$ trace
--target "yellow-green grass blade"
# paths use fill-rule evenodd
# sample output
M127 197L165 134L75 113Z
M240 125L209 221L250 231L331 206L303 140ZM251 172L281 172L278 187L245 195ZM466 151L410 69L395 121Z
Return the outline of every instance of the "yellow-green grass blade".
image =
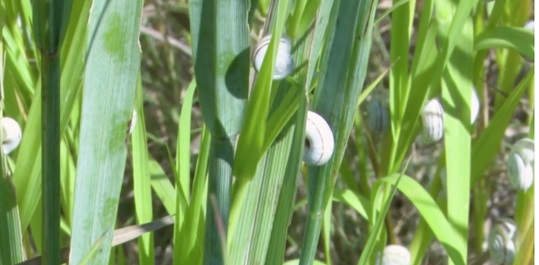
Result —
M203 126L200 146L200 150L195 171L191 201L187 210L185 219L181 229L179 238L177 238L176 244L180 244L179 253L175 252L173 261L177 264L202 264L203 254L205 221L207 189L208 185L208 168L207 170L211 138L210 134Z
M344 204L349 206L353 209L364 218L369 221L368 213L371 212L371 205L368 199L363 196L348 189L339 189L334 191L333 196L333 200Z
M483 173L487 169L494 159L500 147L500 145L493 143L501 143L505 130L508 126L519 103L529 84L534 78L534 66L530 70L527 74L520 82L517 87L513 90L509 96L482 133L477 140L473 143L471 157L472 161L471 166L471 186L473 187L477 181L483 177Z
M178 134L177 138L178 140L176 150L176 174L178 178L176 181L176 187L180 189L186 200L189 200L191 183L190 178L190 157L191 153L190 149L191 145L191 130L192 108L196 85L195 80L192 80L188 87L183 101L178 128ZM186 210L188 201L178 208L179 212L176 216L176 223L181 226L184 218L184 213Z
M147 144L146 129L143 105L142 86L139 75L137 84L136 101L137 121L133 130L132 138L133 183L135 210L135 215L137 224L141 224L149 222L153 220L152 207L152 193L151 178L149 170L149 156ZM153 233L149 233L138 238L138 248L139 264L154 264L155 259L154 254L154 244Z
M242 162L237 164L234 168L234 176L240 181L250 181L254 176L257 165L260 160L265 153L263 149L265 145L267 137L265 134L268 128L265 122L268 118L269 111L271 106L270 101L272 92L271 91L273 72L278 46L282 34L288 6L288 1L278 1L274 12L276 17L275 22L276 24L271 33L272 37L260 70L256 78L252 89L250 95L245 116L245 119L238 142L235 159Z
M406 105L410 86L409 81L409 55L411 28L411 22L413 18L412 14L410 14L410 9L413 8L413 2L416 0L411 1L401 0L397 1L393 1L393 5L401 5L392 12L391 42L390 59L393 66L390 71L390 114L395 126L396 131L400 126ZM402 4L399 2L407 2Z
M9 170L6 158L3 152L0 156L0 170L1 174L0 179L0 220L3 220L0 223L0 246L0 264L14 264L22 261L24 257L22 241L22 233L20 225L19 213L16 200L15 191L12 180L12 175Z
M370 48L375 9L377 1L335 1L332 8L324 50L320 68L320 79L316 90L311 108L326 119L333 131L335 140L335 151L328 163L320 167L308 166L308 216L301 255L300 264L312 264L321 229L321 214L330 200L340 164L343 158L346 144L352 127L358 99L362 89L366 73L366 69ZM338 16L339 22L335 21Z
M381 179L374 185L378 185L383 182L393 185L399 181L397 188L408 198L417 209L423 218L429 226L438 240L444 247L452 261L456 264L466 264L463 256L456 250L456 246L461 245L466 243L466 238L461 237L446 218L443 212L425 189L419 183L409 176L397 174L392 175Z
M284 173L284 178L281 183L282 185L275 210L275 216L272 221L270 237L264 264L273 264L278 265L282 264L285 254L285 247L288 230L294 210L294 205L297 186L297 180L299 173L299 168L301 164L301 151L304 145L304 126L295 126L290 147L289 159L286 163L286 169ZM305 97L300 106L300 110L295 118L295 124L304 124L306 119L306 113L307 101Z
M503 48L512 49L528 58L533 59L534 57L534 33L530 30L519 27L509 27L503 26L501 27L496 27L482 32L475 38L474 45L474 49L478 50L494 48Z
M127 147L126 143L128 124L131 117L135 99L135 92L140 61L140 53L138 42L142 1L128 3L119 1L94 1L89 26L89 36L95 36L88 40L89 53L87 59L83 95L79 150L73 214L73 225L71 241L70 264L79 264L88 254L95 243L101 239L100 251L90 258L90 263L107 264L110 254L112 234L115 224L118 204L126 157Z
M195 0L189 2L190 22L193 41L193 49L195 73L203 119L211 135L211 142L209 162L208 202L216 202L208 205L205 234L204 264L223 264L224 247L221 242L226 241L221 235L226 235L226 231L219 230L219 224L226 229L228 225L228 219L230 204L230 191L234 161L234 150L235 139L241 129L246 100L248 94L249 52L249 29L247 24L250 1L246 0L229 0L225 1L209 0Z
M325 210L324 209L324 214L322 228L322 238L325 258L326 264L332 264L331 253L331 237L332 219L331 221L332 213L332 207L333 205L331 201L330 203L328 203Z
M372 210L376 210L372 214L370 220L373 226L359 260L358 265L371 263L375 257L371 256L376 248L382 248L385 240L379 239L380 233L382 232L382 228L392 200L398 187L402 175L399 175L394 183L388 183L392 184L391 188L381 186L382 182L379 181L373 185L373 191L372 193L374 197L372 197L373 205ZM380 208L376 207L378 204Z
M472 130L471 123L471 110L473 49L473 24L470 16L463 25L455 43L455 52L450 56L442 76L441 88L444 113L444 139L447 179L447 217L462 240L453 242L453 246L460 256L467 260L468 247L467 242L470 200L471 135ZM442 0L437 2L437 10L456 10L452 2ZM442 33L444 32L443 25L448 24L451 18L444 22L444 15L437 15L439 22L442 26ZM454 264L459 261L454 260L449 263Z
M169 215L175 214L176 210L176 194L175 189L172 183L169 178L168 178L159 164L153 157L149 157L148 168L151 178L151 185L156 195L159 199L163 205Z

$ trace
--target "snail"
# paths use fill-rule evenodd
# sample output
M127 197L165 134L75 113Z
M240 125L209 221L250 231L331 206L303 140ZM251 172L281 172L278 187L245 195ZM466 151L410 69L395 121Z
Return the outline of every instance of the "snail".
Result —
M517 234L516 227L515 223L511 220L507 218L500 218L494 225L490 230L488 237L488 247L490 255L491 260L497 264L508 265L512 264L515 256L516 251L515 246L515 242Z
M531 20L527 22L526 23L523 27L526 29L533 31L534 31L534 20Z
M534 141L528 138L524 138L516 142L512 147L510 152L508 156L507 166L508 176L512 187L518 190L525 191L529 189L533 183L534 175L534 171L533 167L534 161Z
M399 245L389 245L384 248L382 261L380 264L379 258L378 256L376 264L383 265L407 265L411 264L411 257L410 253L406 247Z
M305 144L303 156L304 162L310 165L316 165L316 166L325 164L332 156L334 149L334 139L332 131L329 125L323 117L314 112L309 111L307 115L305 134Z
M439 99L432 99L425 105L422 111L422 116L423 130L419 138L419 142L423 144L430 144L438 141L442 139L444 134L444 122L443 115L444 111ZM478 96L474 87L471 92L471 100L470 104L471 106L470 113L471 125L475 122L478 116L479 112L480 104Z
M443 109L441 104L438 99L433 99L429 101L424 107L421 115L422 119L423 129L419 137L419 142L423 144L428 144L436 142L442 139L444 132Z
M475 124L474 123L477 119L479 112L480 104L478 96L476 90L475 92L475 88L476 87L472 88L471 105L471 111L470 109L471 115L471 124Z
M288 37L283 35L280 39L274 67L273 78L275 80L280 80L291 74L294 68L294 64L291 53L291 41ZM257 72L260 71L265 56L271 40L271 35L267 35L261 39L257 45L253 55L254 66Z
M373 97L367 104L366 109L367 113L366 120L367 126L370 132L375 135L379 135L385 133L389 126L389 112L387 108L378 97Z
M130 120L128 123L128 134L131 135L136 125L137 121L137 114L136 110L133 110L131 119Z
M22 132L20 127L18 123L13 119L8 117L4 117L1 119L2 129L3 129L2 134L3 139L2 143L2 147L4 154L8 154L16 148L19 144L21 140L22 136Z

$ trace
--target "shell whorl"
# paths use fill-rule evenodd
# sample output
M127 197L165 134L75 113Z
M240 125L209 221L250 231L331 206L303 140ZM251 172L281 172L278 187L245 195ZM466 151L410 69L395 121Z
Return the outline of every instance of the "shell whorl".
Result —
M512 147L510 152L508 156L507 166L508 176L512 187L518 190L526 191L532 186L534 178L534 166L533 168L534 160L534 141L528 138L524 138L516 142Z
M424 144L428 144L436 142L442 139L444 134L444 130L443 109L441 104L438 99L433 99L429 101L424 107L421 114L422 120L423 129L419 137L420 143Z
M325 119L315 112L309 111L307 115L305 134L305 143L303 157L304 162L310 165L324 165L331 157L334 150L334 139L332 131L329 125L325 120Z
M406 247L399 245L389 245L384 248L384 249L382 261L381 263L377 262L377 264L386 265L407 265L411 264L411 257L410 253Z
M280 40L275 62L273 76L273 80L278 80L282 79L291 74L294 68L294 64L291 53L291 42L288 37L283 35ZM257 45L253 54L253 63L255 68L257 72L260 71L265 56L271 40L271 35L267 35L260 40Z
M517 231L516 226L513 221L507 218L500 218L494 225L491 229L488 236L488 246L491 260L498 264L506 265L510 265L513 261L515 256L516 251L515 246L515 240L517 235Z
M389 112L387 108L383 103L378 97L373 97L367 104L366 110L367 112L366 120L369 131L373 134L382 134L386 132L389 126Z
M1 120L3 132L2 133L3 138L2 145L3 150L4 154L8 154L14 150L19 144L21 140L22 136L22 132L20 127L18 123L14 119L7 117L3 117Z

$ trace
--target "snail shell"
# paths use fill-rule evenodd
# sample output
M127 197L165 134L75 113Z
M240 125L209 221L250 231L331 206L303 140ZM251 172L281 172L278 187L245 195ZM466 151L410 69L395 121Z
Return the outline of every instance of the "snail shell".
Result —
M533 183L534 175L533 169L534 159L534 141L528 138L524 138L516 142L512 147L510 152L508 156L507 167L509 179L512 187L518 190L525 191L529 189Z
M128 134L131 135L136 125L137 121L137 114L136 110L133 110L131 119L128 124Z
M377 262L377 264L386 265L407 265L411 264L411 257L410 253L406 247L399 245L389 245L384 248L384 249L382 261L381 263Z
M500 218L496 223L491 229L488 236L488 246L491 260L498 264L506 265L510 265L513 261L515 256L516 251L515 246L515 240L517 235L516 230L516 226L513 221L507 218Z
M432 99L425 105L422 111L422 119L423 129L420 135L420 143L424 144L428 144L436 142L442 139L444 134L444 130L443 109L441 104L438 99Z
M22 136L22 132L20 127L18 123L13 119L8 117L4 117L1 119L2 129L3 129L2 134L3 137L2 146L4 154L8 154L16 148L19 144L21 140Z
M373 97L368 103L366 108L367 112L366 123L367 121L367 126L372 134L382 134L386 132L389 126L389 112L387 108L378 97Z
M524 26L524 28L529 30L534 31L534 20L531 20L527 22L526 23Z
M276 57L276 61L274 66L273 79L278 80L282 79L289 75L294 70L294 65L291 53L291 42L288 37L283 35L280 40L278 49ZM271 40L271 35L267 35L261 39L257 45L253 55L254 66L257 72L260 71L265 56Z
M309 111L307 115L305 134L305 143L303 157L304 162L310 165L324 165L331 157L334 150L334 139L332 131L329 125L323 117L314 112Z
M471 107L471 124L473 124L477 119L479 113L480 103L477 93L475 90L475 86L474 88L472 88Z

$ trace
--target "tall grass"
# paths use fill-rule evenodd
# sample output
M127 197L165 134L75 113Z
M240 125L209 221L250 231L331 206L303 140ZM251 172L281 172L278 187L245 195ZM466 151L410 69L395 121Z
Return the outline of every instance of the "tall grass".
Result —
M534 62L533 32L522 27L533 14L531 1L398 0L392 1L299 0L295 1L248 0L136 1L26 1L4 0L0 4L2 34L0 80L2 115L15 118L24 130L21 143L14 153L1 153L0 216L0 264L156 264L375 264L388 244L403 244L409 251L412 264L434 264L442 260L450 264L484 264L489 258L486 232L498 217L511 217L517 225L515 264L529 264L533 256L533 187L527 191L514 191L507 182L507 152L517 139L534 136ZM304 165L307 111L315 111L329 123L335 140L335 151L326 165ZM415 141L422 128L421 112L426 101L438 97L443 106L444 140L425 146ZM280 37L290 38L294 70L285 79L273 81L273 72L278 63ZM388 112L387 131L374 131L364 125L377 116L365 112L365 104L374 97L381 99ZM251 67L254 49L259 39L271 35L264 61L258 72ZM479 121L471 121L471 89L478 91L481 103ZM509 194L510 204L501 205L500 196Z

